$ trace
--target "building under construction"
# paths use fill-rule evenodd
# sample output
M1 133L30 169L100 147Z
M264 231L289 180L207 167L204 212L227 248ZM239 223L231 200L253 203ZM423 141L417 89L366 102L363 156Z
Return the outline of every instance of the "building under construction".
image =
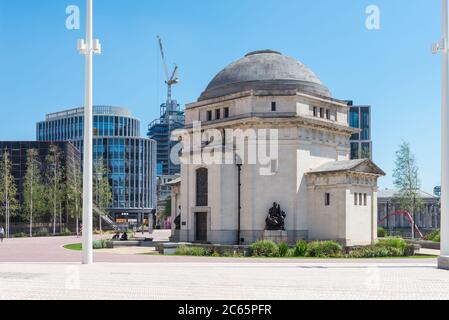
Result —
M178 142L172 142L170 138L173 131L184 127L185 118L184 114L181 110L179 105L176 100L171 100L161 105L161 113L160 118L155 120L149 125L148 136L151 139L155 140L157 143L157 175L160 176L174 175L180 173L180 166L172 163L170 159L171 148Z
M166 77L166 84L168 89L166 102L161 105L160 110L160 117L154 121L149 125L148 136L151 139L155 140L157 143L157 176L172 176L180 173L180 166L172 163L170 157L171 150L176 143L171 141L171 135L173 131L184 127L185 119L184 112L182 112L180 106L176 100L172 99L172 86L179 83L176 73L179 67L175 66L174 71L170 74L167 65L163 46L161 38L158 37L159 44Z

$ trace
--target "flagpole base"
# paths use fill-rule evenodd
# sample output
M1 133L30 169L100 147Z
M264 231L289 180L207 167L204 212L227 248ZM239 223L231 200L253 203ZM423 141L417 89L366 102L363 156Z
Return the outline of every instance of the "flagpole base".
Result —
M445 270L449 270L449 256L440 256L438 259L438 269Z

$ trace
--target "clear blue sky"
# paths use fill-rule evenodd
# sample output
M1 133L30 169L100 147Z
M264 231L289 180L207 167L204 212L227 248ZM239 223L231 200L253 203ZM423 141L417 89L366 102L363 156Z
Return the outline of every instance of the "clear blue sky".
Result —
M440 57L431 55L430 47L441 35L441 1L414 0L199 0L95 0L95 36L101 39L104 53L95 60L94 104L125 105L142 121L143 128L159 114L159 106L165 98L164 77L155 36L160 34L164 39L169 62L179 64L182 83L174 89L175 97L183 104L195 101L212 77L225 66L250 51L269 48L297 58L311 68L331 90L336 98L352 100L357 104L369 104L373 106L374 159L389 175L380 181L381 187L392 187L391 175L394 165L394 153L402 139L409 141L418 161L424 190L430 191L439 184L440 114ZM83 58L76 52L76 40L84 35L85 0L0 0L0 140L23 140L35 138L35 123L43 119L46 113L83 105ZM80 5L82 24L81 30L69 31L65 28L65 8L71 4ZM381 30L371 32L365 28L365 8L370 4L379 5L381 12Z

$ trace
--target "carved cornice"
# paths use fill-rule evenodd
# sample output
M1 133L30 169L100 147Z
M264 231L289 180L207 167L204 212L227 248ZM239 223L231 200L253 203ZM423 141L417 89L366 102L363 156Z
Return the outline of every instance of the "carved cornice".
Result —
M202 129L213 129L242 128L246 127L251 128L258 128L256 127L267 128L304 127L306 127L334 133L338 132L344 135L350 136L361 131L356 129L336 123L307 117L299 116L293 113L279 114L274 118L272 113L250 113L248 114L244 114L237 117L219 121L207 123L201 123ZM186 128L189 131L193 129L193 125L187 125Z

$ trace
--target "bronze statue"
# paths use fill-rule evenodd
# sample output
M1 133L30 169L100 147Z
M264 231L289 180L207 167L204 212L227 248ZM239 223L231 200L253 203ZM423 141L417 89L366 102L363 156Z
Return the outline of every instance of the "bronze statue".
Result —
M281 231L285 231L285 222L286 214L285 212L281 210L281 206L277 203L273 203L273 207L269 210L269 214L266 220L266 230Z
M174 221L175 227L176 230L180 230L181 228L181 215L178 215L175 219Z

